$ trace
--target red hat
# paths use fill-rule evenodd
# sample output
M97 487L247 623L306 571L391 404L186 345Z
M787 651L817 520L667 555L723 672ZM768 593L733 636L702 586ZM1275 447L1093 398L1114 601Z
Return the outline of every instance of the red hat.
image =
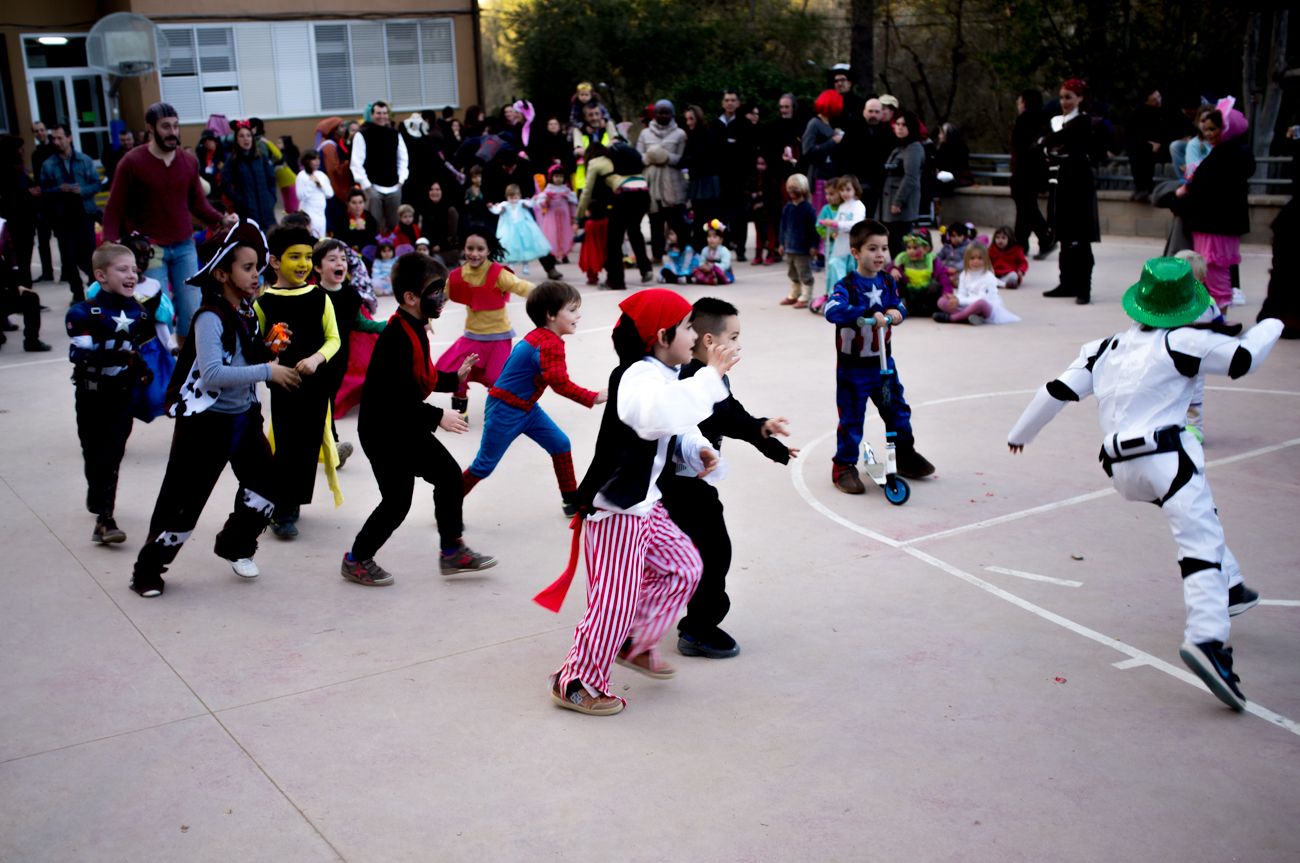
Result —
M684 298L672 290L660 288L641 290L632 295L619 304L619 308L632 320L647 350L652 349L658 337L659 330L670 328L680 323L692 310L691 304Z

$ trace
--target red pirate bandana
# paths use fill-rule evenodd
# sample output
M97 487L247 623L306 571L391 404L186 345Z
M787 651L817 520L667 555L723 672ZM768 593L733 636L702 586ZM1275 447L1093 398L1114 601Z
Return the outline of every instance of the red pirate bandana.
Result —
M670 328L680 323L692 310L690 303L680 295L671 290L660 288L639 291L620 303L619 308L632 319L647 351L651 350L656 342L659 330Z

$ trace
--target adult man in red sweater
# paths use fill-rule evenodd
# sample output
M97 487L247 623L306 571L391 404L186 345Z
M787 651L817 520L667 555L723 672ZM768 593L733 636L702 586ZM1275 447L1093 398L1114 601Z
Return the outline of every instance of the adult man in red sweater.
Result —
M180 147L178 114L171 105L160 101L147 108L145 120L153 134L147 146L134 148L125 154L117 166L103 221L104 241L115 242L135 231L142 233L162 250L161 261L156 259L146 275L170 286L176 311L177 340L183 344L200 301L198 289L186 283L198 270L197 254L192 234L193 221L197 220L209 226L231 226L238 220L233 214L224 216L211 206L203 192L197 157Z

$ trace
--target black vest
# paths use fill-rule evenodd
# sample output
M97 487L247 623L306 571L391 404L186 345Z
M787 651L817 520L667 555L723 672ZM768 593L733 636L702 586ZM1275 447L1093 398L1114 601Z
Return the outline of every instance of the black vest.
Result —
M391 187L399 185L397 165L399 134L394 128L379 126L367 122L359 132L365 138L366 148L364 166L365 172L371 183L382 186Z
M326 293L322 288L316 287L305 294L294 296L284 296L267 292L257 299L257 305L262 311L268 333L276 323L285 323L292 332L290 343L280 354L280 364L292 367L299 361L317 352L324 342L325 337L322 319L325 311Z
M619 382L629 366L620 366L611 375L608 386L609 394L599 430L594 457L578 489L577 501L583 509L590 510L598 492L619 508L626 509L645 499L651 483L658 481L659 476L651 476L658 445L658 440L644 440L618 417ZM676 437L669 441L668 455L662 473L670 473L673 468L672 454L676 446Z

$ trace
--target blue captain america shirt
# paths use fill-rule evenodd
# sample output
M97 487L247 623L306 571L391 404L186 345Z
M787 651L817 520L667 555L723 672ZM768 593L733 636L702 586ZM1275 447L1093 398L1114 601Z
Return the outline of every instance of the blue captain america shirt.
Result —
M893 309L906 320L907 312L893 279L882 271L871 277L864 276L855 270L851 272L834 286L824 310L825 319L836 325L836 339L837 361L840 366L867 367L878 367L880 348L878 333L871 325L871 319L877 312L886 313ZM886 354L889 354L891 327L884 329ZM863 324L857 323L864 318Z

